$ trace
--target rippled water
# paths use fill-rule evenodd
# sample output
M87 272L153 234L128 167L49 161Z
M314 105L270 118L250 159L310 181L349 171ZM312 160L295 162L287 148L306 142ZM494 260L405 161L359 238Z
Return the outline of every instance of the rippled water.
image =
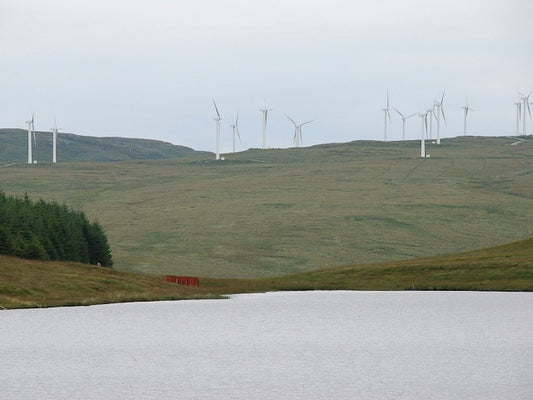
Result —
M533 293L409 292L287 292L235 296L228 300L213 300L139 303L33 310L0 311L0 399L365 399L533 399Z

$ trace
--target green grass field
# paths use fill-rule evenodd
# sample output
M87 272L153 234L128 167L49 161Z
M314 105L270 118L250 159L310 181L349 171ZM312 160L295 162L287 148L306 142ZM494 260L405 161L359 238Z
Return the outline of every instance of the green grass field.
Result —
M331 267L401 260L455 253L486 247L530 237L533 224L533 141L530 137L514 138L461 137L443 140L440 146L428 144L429 159L418 159L419 141L383 142L364 141L285 150L256 150L226 155L226 161L218 162L206 156L169 160L105 163L13 164L0 167L0 189L7 193L57 201L85 211L88 217L100 221L108 234L116 269L157 275L184 274L216 278L269 278ZM417 285L416 280L410 279L399 286Z

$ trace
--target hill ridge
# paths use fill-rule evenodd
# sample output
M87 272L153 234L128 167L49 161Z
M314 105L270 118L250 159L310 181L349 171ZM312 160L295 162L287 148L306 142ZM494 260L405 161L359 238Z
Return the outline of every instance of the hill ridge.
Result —
M88 161L99 162L112 162L138 160L163 159L179 158L197 155L207 155L212 153L201 151L197 151L191 148L159 140L139 138L130 138L115 136L107 137L87 136L64 132L59 132L58 137L57 151L58 162L84 162ZM27 130L16 128L0 128L0 163L27 163ZM36 131L36 142L34 150L34 159L40 162L51 162L52 154L52 132Z

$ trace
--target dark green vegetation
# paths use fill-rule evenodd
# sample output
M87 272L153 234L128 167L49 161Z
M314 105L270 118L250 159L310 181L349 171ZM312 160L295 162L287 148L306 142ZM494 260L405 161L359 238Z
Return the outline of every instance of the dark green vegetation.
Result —
M107 238L100 224L96 221L91 224L83 212L70 209L65 205L41 200L33 202L27 195L23 198L16 198L12 196L7 196L0 190L0 254L11 255L29 259L74 261L112 267L113 262Z
M110 137L93 137L83 136L67 133L58 133L57 155L58 162L84 162L88 161L99 162L110 162L147 159L169 159L201 154L208 156L208 152L197 152L190 148L160 141L153 140ZM17 163L27 163L27 130L15 129L0 129L0 164ZM36 132L36 144L34 148L34 159L40 163L52 161L52 132Z
M165 282L166 278L125 272L107 268L86 266L82 264L32 261L0 256L0 308L43 307L69 305L83 305L118 302L202 298L213 298L223 294L285 290L331 290L335 289L358 290L470 290L533 291L533 238L500 246L465 253L422 259L332 268L273 278L243 279L224 279L200 278L200 288L187 287Z
M83 210L89 218L99 220L108 236L116 269L162 275L169 274L224 278L247 278L274 277L336 266L403 260L462 252L531 237L533 222L533 141L531 137L513 138L462 137L443 140L440 146L428 144L429 159L419 159L419 141L387 142L362 141L285 150L257 150L225 155L226 160L217 162L214 157L198 156L170 160L100 163L19 164L0 167L0 186L6 193L58 201Z

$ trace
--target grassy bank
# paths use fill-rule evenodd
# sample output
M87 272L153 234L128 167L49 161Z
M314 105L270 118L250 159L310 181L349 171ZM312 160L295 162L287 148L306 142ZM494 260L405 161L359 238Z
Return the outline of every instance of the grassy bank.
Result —
M0 256L0 308L17 308L80 305L134 301L193 299L200 298L214 298L224 294L289 290L480 290L507 291L533 291L533 238L525 240L490 248L465 253L428 258L333 268L273 278L247 279L225 279L201 278L201 288L191 288L165 282L164 276L150 276L79 264L40 262Z
M164 277L130 273L107 268L75 263L55 262L41 262L4 256L0 256L0 308L26 308L83 305L135 301L166 300L172 300L196 298L207 298L212 296L204 290L200 290L166 283Z

